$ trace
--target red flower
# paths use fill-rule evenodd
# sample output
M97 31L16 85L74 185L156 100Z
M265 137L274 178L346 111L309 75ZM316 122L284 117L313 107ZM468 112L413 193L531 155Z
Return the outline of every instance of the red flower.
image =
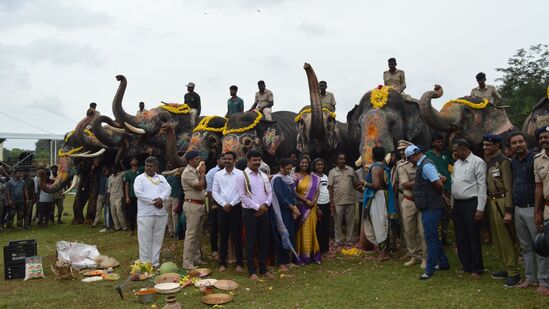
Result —
M378 85L377 89L380 89L378 90L382 89L383 86L382 85Z

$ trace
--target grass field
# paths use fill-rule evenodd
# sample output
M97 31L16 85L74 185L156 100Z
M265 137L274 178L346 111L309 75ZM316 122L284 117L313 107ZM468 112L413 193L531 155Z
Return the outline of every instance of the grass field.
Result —
M475 308L495 307L504 308L549 308L549 298L538 296L533 289L504 289L503 282L494 280L487 275L476 281L459 273L459 263L453 248L446 248L452 265L449 271L437 272L432 279L424 282L417 279L421 272L418 266L409 268L402 266L402 261L375 262L361 257L348 257L339 255L324 261L322 265L313 265L293 268L287 276L282 277L276 272L276 278L262 280L258 283L251 282L245 275L234 273L231 269L223 274L215 272L209 277L233 279L241 285L234 293L234 301L223 306L227 308L363 308L367 307L396 308L440 308L444 307ZM121 281L86 283L75 280L56 280L48 266L55 261L55 244L57 240L76 241L97 245L100 253L116 257L122 265L115 271L121 275L121 280L125 279L129 273L129 266L138 256L137 238L129 236L125 233L99 233L99 229L93 229L89 226L64 224L41 229L33 226L31 230L0 233L0 243L5 246L8 241L31 238L38 240L38 253L43 257L46 279L0 281L0 308L162 308L165 297L159 297L155 305L140 305L130 291L151 282L133 283L125 294L125 300L121 300L113 288ZM165 241L161 259L173 261L181 266L183 241ZM206 308L201 304L198 289L189 287L180 292L177 298L184 308ZM489 247L484 247L486 271L497 269L498 264ZM66 199L66 211L72 212L72 197ZM63 217L66 223L70 223L71 217ZM216 263L210 263L209 267L216 269ZM0 262L3 271L3 256Z

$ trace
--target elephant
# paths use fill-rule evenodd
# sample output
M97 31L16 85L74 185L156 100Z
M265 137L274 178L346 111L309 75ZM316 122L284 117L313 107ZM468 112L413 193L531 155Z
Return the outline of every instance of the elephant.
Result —
M112 107L116 122L130 133L144 136L146 139L146 144L161 148L165 146L165 134L159 131L163 123L172 122L177 136L177 142L178 146L182 151L186 147L189 141L194 125L191 120L190 107L185 104L171 104L165 103L160 106L141 113L137 116L133 116L125 112L122 106L122 101L127 85L127 79L122 75L117 75L116 78L120 83L112 103Z
M305 63L304 67L308 81L310 98L311 104L302 108L295 120L298 132L297 139L297 150L301 153L307 154L314 158L319 157L324 158L327 162L328 167L334 166L335 160L335 155L340 152L346 153L348 160L356 160L358 153L358 143L349 138L347 124L337 121L335 117L336 115L328 109L321 106L320 97L318 86L318 80L311 64Z
M260 112L254 111L233 114L228 117L223 135L222 146L223 152L232 151L237 154L237 160L245 160L246 153L250 150L255 149L263 152L263 160L273 168L277 168L278 158L285 158L296 149L297 131L296 126L294 121L297 114L289 111L280 111L272 113L272 121L265 120Z
M528 142L532 147L538 143L535 139L535 130L540 127L544 126L549 125L549 85L548 87L546 96L541 99L532 109L531 113L530 113L523 124L522 128L522 132L527 136Z
M351 140L359 141L359 151L362 164L372 164L372 149L377 146L384 147L387 152L393 152L398 141L404 139L424 148L429 148L432 131L420 115L420 107L416 100L406 100L404 96L396 90L386 86L378 86L378 87L364 94L359 103L347 114L348 132Z
M445 103L440 112L434 109L431 104L431 99L443 96L443 88L436 84L434 90L425 92L422 96L419 104L422 118L432 129L440 131L446 132L449 140L456 138L463 138L469 143L472 151L478 154L482 154L482 148L483 134L490 133L500 135L505 138L510 133L518 130L510 121L504 108L496 106L481 98L468 96Z

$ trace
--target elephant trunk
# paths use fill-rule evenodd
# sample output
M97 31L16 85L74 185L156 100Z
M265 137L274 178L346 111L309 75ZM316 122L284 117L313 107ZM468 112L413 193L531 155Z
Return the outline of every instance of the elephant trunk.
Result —
M374 147L383 147L388 152L394 151L393 136L392 132L390 132L386 115L378 109L373 109L364 115L362 122L361 152L362 164L372 164L374 160L373 161L372 151Z
M320 97L318 84L318 80L314 71L311 65L305 62L304 68L307 76L309 89L311 108L311 122L309 135L311 139L318 139L320 140L324 138L325 134L322 109Z
M126 78L122 75L117 75L116 78L120 83L116 93L113 100L112 107L115 118L119 123L127 128L133 133L142 135L146 133L143 129L140 128L138 122L135 117L125 112L122 106L122 102L125 91L127 86L127 82Z
M175 131L172 125L164 125L163 128L166 134L166 140L165 149L168 160L172 162L174 167L184 167L187 165L186 161L177 154L175 138Z
M436 130L443 131L447 131L451 130L454 123L454 119L445 115L444 115L437 111L432 107L431 100L434 98L440 98L443 94L443 90L441 86L435 85L434 91L428 91L423 94L420 100L420 112L421 116L428 125L432 128Z
M126 135L124 129L123 132L125 133L120 133L115 126L114 121L107 116L98 116L92 124L92 131L100 142L108 146L113 147L117 146L121 143L123 139L123 135ZM106 123L111 130L106 130L102 125L102 123Z
M53 183L49 184L47 182L47 178L50 176L46 174L46 170L41 169L38 173L40 188L43 191L49 193L53 193L57 192L62 189L69 183L70 177L70 170L72 166L72 159L67 156L63 156L59 158L58 165L58 173Z

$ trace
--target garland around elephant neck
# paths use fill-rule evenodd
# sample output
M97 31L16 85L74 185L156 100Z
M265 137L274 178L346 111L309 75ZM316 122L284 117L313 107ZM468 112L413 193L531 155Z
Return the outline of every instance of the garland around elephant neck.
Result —
M486 99L482 99L482 101L478 103L475 103L470 101L466 99L455 99L449 101L444 104L443 108L443 110L446 105L456 103L465 105L473 109L479 109L477 110L484 109L489 103L490 102Z
M224 117L214 116L205 116L193 130L193 132L201 131L205 131L219 133L224 131L225 127L226 126L219 128L209 127L208 125L211 120L215 118L221 118L225 119Z
M372 90L371 91L370 98L370 102L375 109L379 109L385 106L388 100L389 95L391 87L389 86L381 86L381 85L376 88Z
M58 152L58 156L61 157L62 157L76 153L83 149L83 147L81 146L76 148L75 148L67 152L63 152L62 149L59 149Z
M176 114L186 114L190 112L191 108L186 104L164 104L159 106L159 108L161 108L171 113Z
M256 119L249 125L245 127L241 128L228 129L227 127L228 121L226 124L224 128L223 129L223 135L225 135L233 133L243 133L252 129L256 127L259 123L263 117L262 113L258 112L259 111L254 111L257 115Z
M309 107L302 110L295 118L295 122L299 122L305 113L311 113L312 111L313 110ZM336 118L336 114L335 112L331 112L328 108L322 108L323 113L324 112L326 112L330 115L329 116L335 119Z

